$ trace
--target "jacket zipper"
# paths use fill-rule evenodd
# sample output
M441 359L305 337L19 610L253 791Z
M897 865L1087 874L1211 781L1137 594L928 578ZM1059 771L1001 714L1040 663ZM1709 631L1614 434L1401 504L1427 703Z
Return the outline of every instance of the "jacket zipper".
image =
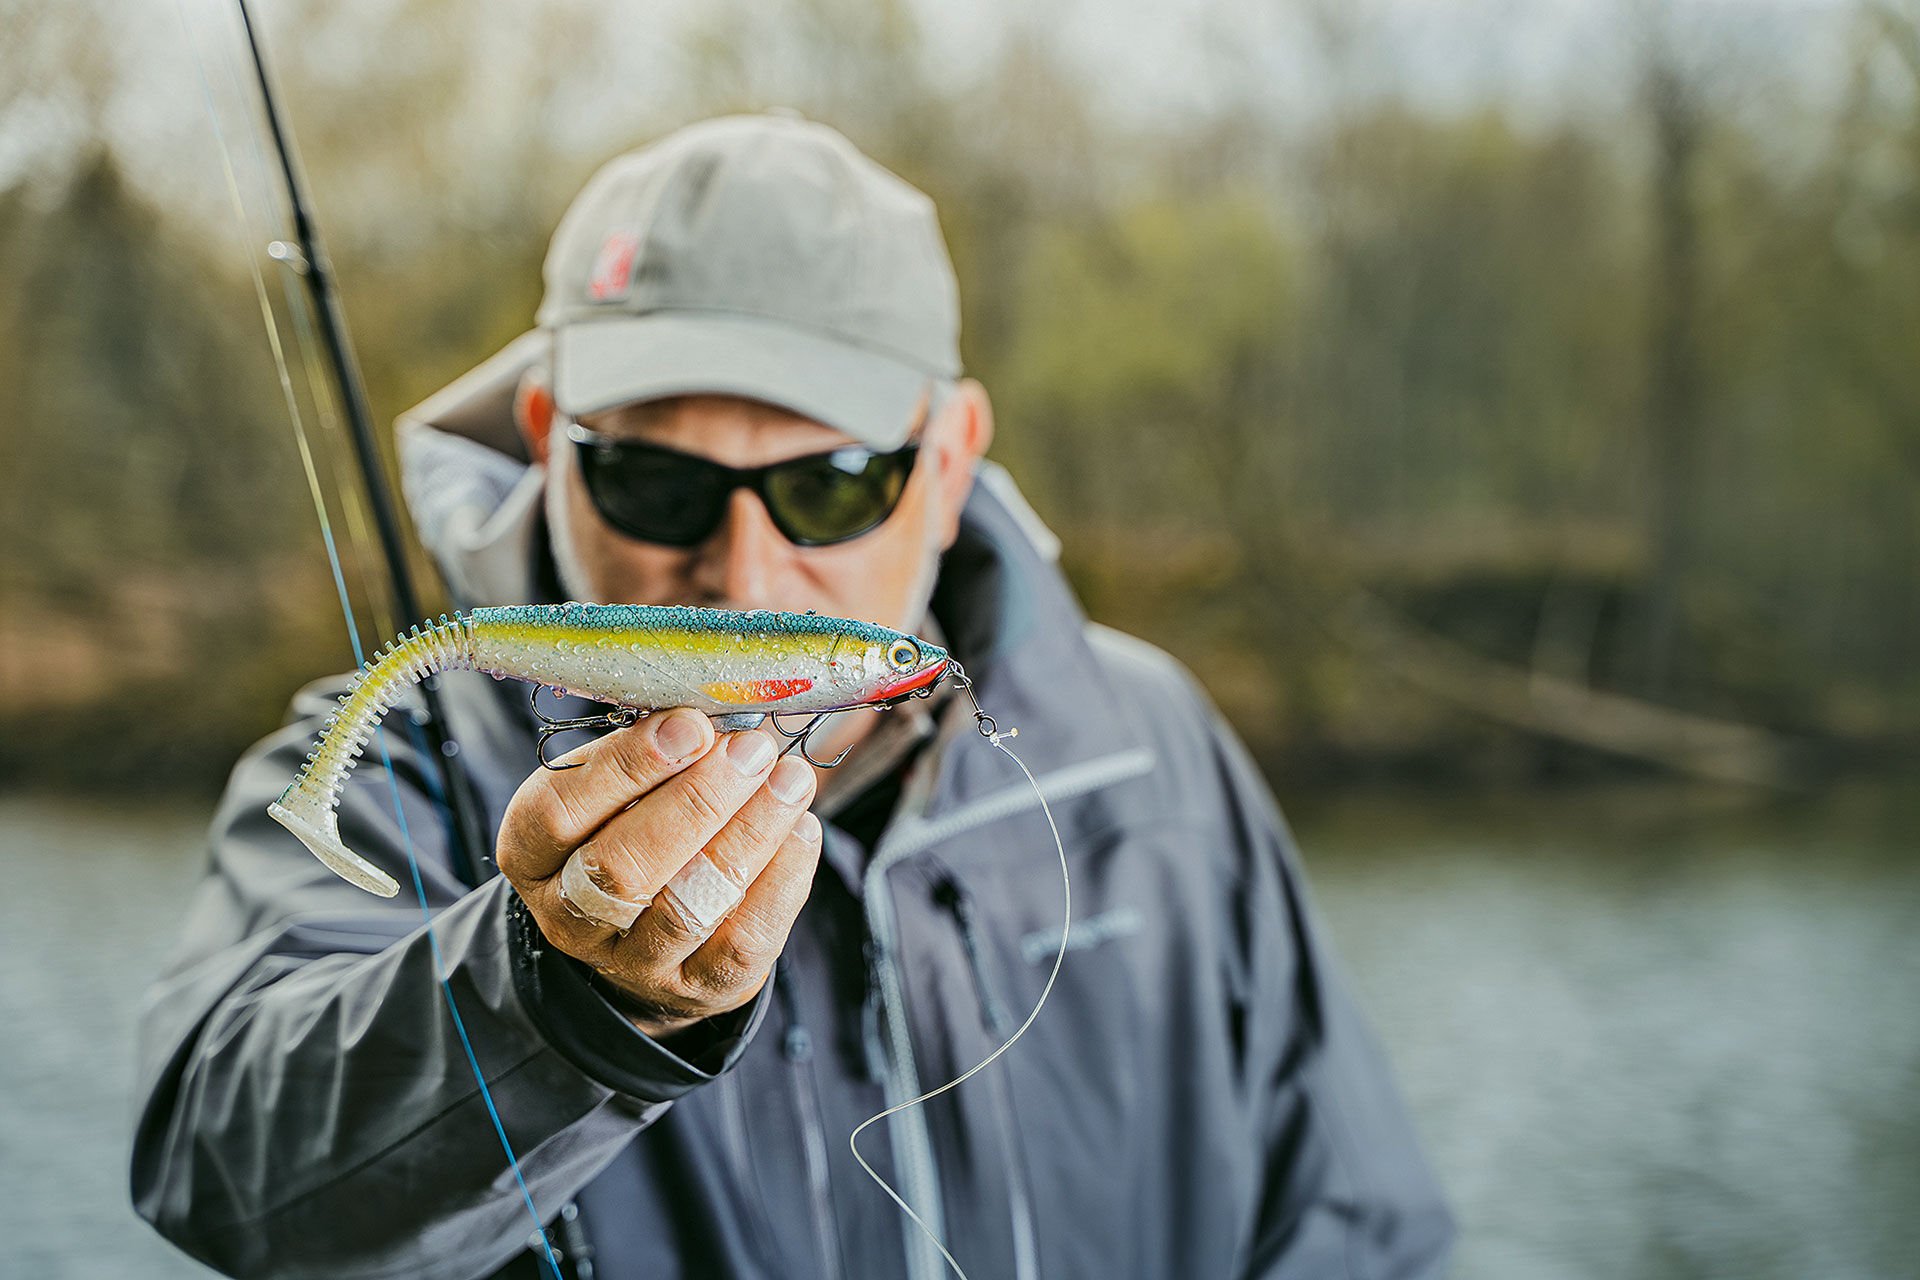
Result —
M781 1256L775 1247L776 1239L761 1196L757 1192L757 1182L747 1136L750 1122L736 1072L725 1072L716 1080L715 1085L720 1091L722 1101L720 1124L739 1186L750 1193L745 1196L745 1212L750 1231L757 1241L763 1258L776 1258Z
M823 1280L835 1280L843 1274L832 1194L824 1129L816 1076L812 1067L813 1053L812 1036L800 1020L797 997L791 987L789 963L783 955L776 965L776 993L782 1002L787 1024L782 1044L783 1055L790 1065L790 1078L802 1132L802 1143L813 1210L814 1234Z
M931 820L905 819L883 834L864 876L862 898L867 920L870 962L878 995L878 1010L885 1050L884 1097L889 1106L901 1105L923 1092L915 1066L899 971L893 960L897 924L885 877L895 865L942 842L1038 806L1031 787L1016 783ZM938 1238L945 1239L939 1177L923 1109L913 1108L894 1116L889 1126L901 1194ZM1152 750L1137 748L1067 766L1039 779L1039 790L1050 804L1146 774L1156 762ZM932 1242L909 1222L904 1225L908 1280L943 1280L946 1265Z
M1024 1168L1017 1145L1012 1105L1003 1072L989 1070L987 1083L993 1094L993 1110L1001 1139L1008 1190L1017 1280L1031 1280L1039 1275L1034 1221ZM969 963L983 1025L995 1049L1012 1033L1013 1023L992 985L981 951L973 900L959 880L949 873L935 886L936 901L947 907L955 919Z
M993 1089L1006 1166L1015 1255L1015 1275L1018 1280L1037 1280L1039 1273L1037 1237L1025 1169L1016 1140L1013 1110L1003 1074L990 1070L987 1074L989 1087Z

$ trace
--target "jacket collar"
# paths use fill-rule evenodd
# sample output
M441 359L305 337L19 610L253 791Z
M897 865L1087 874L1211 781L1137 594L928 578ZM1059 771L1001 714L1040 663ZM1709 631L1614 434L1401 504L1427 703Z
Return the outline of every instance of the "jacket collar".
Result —
M1149 741L1133 717L1127 689L1117 687L1092 650L1085 614L1053 558L1058 542L1036 540L1029 530L1030 511L1002 468L983 466L963 516L959 537L943 561L932 607L973 684L980 704L1002 731L1019 730L1011 745L1045 790L1050 778L1124 776L1148 753ZM927 822L953 816L959 807L988 794L1026 795L1022 808L1032 806L1031 791L1014 763L977 736L965 700L955 699L948 716L967 733L945 732L914 812Z

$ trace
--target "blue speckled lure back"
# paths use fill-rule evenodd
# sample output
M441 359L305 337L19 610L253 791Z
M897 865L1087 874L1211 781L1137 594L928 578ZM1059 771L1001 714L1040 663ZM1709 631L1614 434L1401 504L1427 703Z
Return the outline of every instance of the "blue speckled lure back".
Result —
M681 606L568 604L477 608L423 624L386 646L357 677L324 727L304 769L268 812L343 878L385 897L398 892L395 880L341 844L334 812L348 773L384 715L407 689L439 671L465 669L527 681L643 712L685 705L715 717L760 714L816 714L884 704L931 689L950 668L947 652L913 636L867 622L812 614L718 610Z

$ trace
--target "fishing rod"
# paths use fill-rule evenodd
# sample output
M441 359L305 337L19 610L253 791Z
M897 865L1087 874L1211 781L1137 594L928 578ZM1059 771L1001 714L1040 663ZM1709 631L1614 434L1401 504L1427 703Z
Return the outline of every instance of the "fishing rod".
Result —
M375 518L395 605L401 618L421 617L396 508L375 441L364 384L348 338L344 314L281 117L247 0L236 0L266 119L279 161L294 230L293 243L274 241L268 253L304 280L348 422L364 487ZM593 1280L592 1250L576 1203L562 1204L551 1231L536 1206L469 1039L444 967L397 785L392 798L425 923L427 939L446 1006L535 1229L537 1269L557 1280ZM471 889L484 880L486 838L477 806L462 770L435 679L420 684L426 714L414 717L414 729L435 761L426 776L448 832L451 869ZM322 498L309 463L309 475L347 621L358 654L357 623L333 552ZM263 315L271 336L275 326L261 289ZM383 745L380 753L392 782L392 763ZM551 1234L557 1234L564 1246L557 1249Z
M293 242L274 241L268 252L302 279L319 322L318 327L341 399L357 463L377 530L396 612L401 619L422 617L396 508L377 446L365 384L347 336L346 322L330 263L309 210L304 183L283 126L265 59L246 0L236 0L268 126L279 161L293 228ZM418 719L439 778L451 841L453 870L470 889L484 880L485 840L477 809L457 761L458 745L450 735L437 678L420 685L426 715Z

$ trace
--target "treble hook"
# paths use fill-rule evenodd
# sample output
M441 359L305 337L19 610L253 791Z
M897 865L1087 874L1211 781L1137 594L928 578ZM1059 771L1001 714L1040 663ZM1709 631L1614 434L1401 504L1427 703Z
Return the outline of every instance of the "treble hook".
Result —
M560 771L580 767L582 762L560 764L550 761L546 754L547 743L555 736L566 731L606 728L625 728L637 723L643 713L631 707L617 707L608 712L584 717L560 719L549 717L538 708L537 701L538 695L545 686L536 684L530 693L529 705L540 725L536 732L536 755L541 766L552 771ZM560 691L554 690L557 697Z
M779 735L788 739L788 744L778 754L783 757L798 747L801 758L816 768L828 769L840 766L854 747L848 746L830 761L817 760L811 753L810 739L824 721L837 712L827 711L815 714L799 730L788 730L780 723L777 715L768 716L768 723Z

